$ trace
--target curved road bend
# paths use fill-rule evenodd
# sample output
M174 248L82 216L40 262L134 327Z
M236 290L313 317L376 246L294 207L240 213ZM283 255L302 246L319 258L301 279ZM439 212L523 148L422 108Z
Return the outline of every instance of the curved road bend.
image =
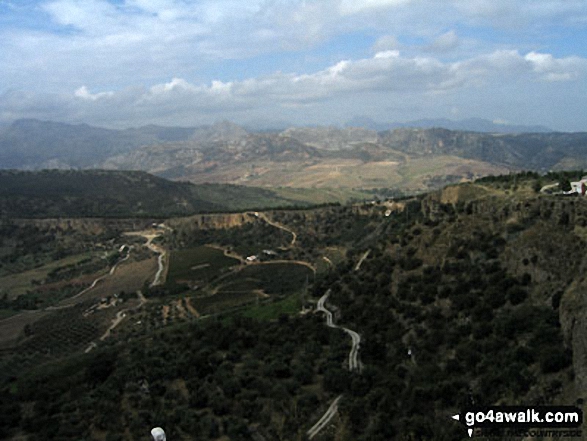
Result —
M147 239L145 246L155 253L159 254L158 259L158 270L153 281L150 285L151 287L156 286L161 284L161 278L165 268L165 262L164 260L168 252L163 248L159 246L152 243L153 240L162 235L162 232L153 232L148 230L146 231L139 231L122 233L125 235L132 236L139 236Z
M153 287L161 284L161 277L163 273L165 267L164 263L164 259L167 254L166 250L152 243L152 241L161 235L144 235L142 236L148 239L146 246L152 251L157 254L159 254L158 259L158 270L155 276L153 281L150 286Z
M49 306L41 310L25 310L17 314L1 320L0 321L4 323L14 320L19 319L25 314L37 314L46 311L56 311L73 307L76 303L66 303L86 293L92 289L102 280L108 276L114 274L115 271L119 264L128 259L130 255L130 250L126 257L120 260L110 269L108 273L101 276L95 279L90 286L84 289L80 292L69 298L63 300L60 302L66 304L59 305Z
M124 258L121 259L112 266L108 273L101 276L95 279L90 286L86 288L80 292L69 298L65 299L65 302L75 299L81 296L94 288L100 281L109 276L114 274L118 266L123 262L127 260L130 256L130 246L129 250ZM62 309L65 307L70 307L74 305L63 305L61 306L49 307L45 309Z
M129 307L118 312L113 320L111 325L99 339L101 341L103 341L110 336L112 330L119 325L126 316L127 311L129 311ZM142 292L139 289L136 293L139 300L139 305L130 309L136 310L142 307L147 301ZM97 346L96 342L91 342L84 352L87 353L91 352Z
M259 212L255 212L251 214L255 215L254 216L263 220L268 224L276 228L280 229L289 233L292 234L292 240L289 246L289 248L293 247L297 239L297 235L294 231L279 223L270 220L265 214L266 213Z
M326 261L330 266L332 269L334 266L334 265L332 261L326 256L322 256L322 259Z
M361 371L361 365L358 358L358 354L361 338L359 334L347 328L335 325L333 321L333 315L324 305L331 291L330 288L319 300L317 306L317 310L326 313L326 323L328 327L341 329L352 337L352 347L349 356L349 371ZM317 435L330 421L337 411L339 402L343 395L339 395L331 404L329 408L321 418L307 433L310 439Z
M361 338L359 334L352 330L333 324L333 316L331 312L324 307L325 302L330 294L331 290L329 289L319 300L317 306L317 310L326 313L327 326L333 328L337 328L342 330L351 336L352 341L352 345L351 350L349 354L349 371L355 371L360 370L360 363L358 357L358 352L360 345Z

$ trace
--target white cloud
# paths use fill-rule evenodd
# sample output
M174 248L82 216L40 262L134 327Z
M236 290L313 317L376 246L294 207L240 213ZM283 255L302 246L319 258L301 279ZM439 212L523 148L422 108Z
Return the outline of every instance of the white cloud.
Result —
M75 96L82 99L88 100L95 101L101 98L109 97L114 95L114 92L110 91L106 92L102 92L94 94L91 94L88 90L86 86L82 86L74 92L74 96Z
M407 57L394 50L375 54L372 58L340 61L325 69L308 74L278 73L239 81L215 81L205 84L195 84L180 77L145 88L128 88L113 92L91 93L85 85L70 94L39 95L33 94L13 93L0 97L0 113L6 118L27 116L53 118L56 106L65 119L85 121L108 125L115 123L125 125L151 122L183 124L198 118L211 118L215 116L242 118L244 114L265 112L279 116L286 108L289 113L297 109L319 108L337 105L341 108L347 108L349 103L358 103L366 97L375 94L376 99L422 101L428 96L440 101L480 91L491 90L498 95L509 86L521 83L537 85L541 82L577 80L587 72L587 60L575 57L557 58L549 54L532 52L522 55L515 51L498 51L458 62L444 62L432 57ZM451 104L447 111L458 106Z
M387 50L385 51L377 52L374 57L375 59L388 58L395 58L399 57L400 53L398 50Z
M396 37L391 35L385 35L378 38L372 48L372 50L376 52L380 52L397 49L400 46Z
M303 51L350 32L368 32L374 36L373 53L406 48L398 44L398 37L414 37L426 40L436 39L427 47L419 47L433 53L461 49L460 40L454 31L445 32L459 23L479 22L484 26L492 25L504 17L523 28L524 23L541 24L555 19L563 23L587 17L587 2L576 0L557 1L551 0L449 0L441 2L429 0L251 0L246 2L235 0L205 0L197 2L178 0L125 0L114 3L106 0L53 0L41 3L41 8L49 14L54 23L65 27L59 32L12 28L0 29L0 39L4 48L0 54L0 61L5 68L0 73L0 84L26 88L35 85L49 91L61 91L84 84L91 88L106 89L123 87L132 83L147 84L176 76L204 80L212 78L198 78L198 70L213 67L218 60L245 59L271 54L277 57L285 51ZM485 51L498 47L491 44L483 46Z
M587 61L578 57L569 57L562 59L555 59L551 54L547 54L534 52L531 52L525 55L524 59L530 63L534 71L543 79L547 81L568 81L578 78L587 68Z
M164 84L152 86L150 90L153 95L157 95L164 94L171 91L177 90L192 91L196 91L197 88L188 83L186 80L179 78L174 78L169 82Z
M451 30L435 38L433 42L425 48L426 51L431 52L447 52L452 50L456 48L459 44L459 39L455 31Z
M42 5L43 9L49 13L58 24L69 26L89 32L100 33L102 29L111 27L120 22L116 7L104 0L84 0L83 2L70 0L58 0Z
M587 4L584 0L336 0L116 0L53 0L41 2L42 20L52 20L34 30L16 25L0 27L0 65L0 94L20 89L22 102L3 94L0 106L5 115L66 115L90 121L173 121L174 116L188 121L194 115L238 115L243 109L275 115L303 104L305 111L334 103L327 111L315 113L325 118L334 118L350 106L373 108L375 102L410 100L419 104L424 112L428 107L473 91L497 97L511 84L510 95L524 103L520 85L532 96L547 85L583 85L586 70L582 47L577 49L578 56L561 57L557 47L545 37L532 44L537 29L555 23L559 28L569 24L585 29ZM452 107L467 115L466 105L446 101L446 114ZM356 35L357 47L340 43ZM363 59L371 44L372 57ZM52 114L47 109L60 105ZM492 36L501 31L501 40Z
M367 10L380 9L401 6L412 2L412 0L359 0L361 1L353 0L342 0L340 6L340 10L342 15L346 15L359 13Z

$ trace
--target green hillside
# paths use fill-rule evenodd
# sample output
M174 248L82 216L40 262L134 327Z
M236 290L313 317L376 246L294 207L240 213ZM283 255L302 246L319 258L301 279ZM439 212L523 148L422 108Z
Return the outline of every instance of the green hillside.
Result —
M0 170L0 216L7 217L37 218L50 217L162 217L186 215L198 213L234 211L266 207L291 206L301 206L314 204L313 197L310 193L305 199L297 195L291 198L283 197L271 190L232 185L214 184L203 184L197 185L181 182L174 182L142 172L133 171L73 170L45 170L33 172L6 170ZM328 202L337 202L337 197L332 197Z

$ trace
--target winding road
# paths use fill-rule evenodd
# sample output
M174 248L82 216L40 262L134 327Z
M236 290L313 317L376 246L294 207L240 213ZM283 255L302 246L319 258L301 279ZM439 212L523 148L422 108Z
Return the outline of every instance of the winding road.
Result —
M112 330L119 325L126 316L127 311L131 310L137 310L141 308L147 301L142 292L139 289L136 293L139 300L139 305L133 308L128 308L118 311L109 328L105 332L98 340L103 341L110 336ZM97 347L97 342L91 342L84 352L87 353L91 352L95 348Z
M80 292L69 298L64 301L68 302L81 296L94 288L99 282L105 278L114 274L118 266L123 262L127 260L130 256L130 252L131 248L127 246L128 250L126 256L118 261L112 266L108 273L101 276L95 279L90 286L86 288ZM74 306L71 304L65 305L46 308L58 309L62 309L65 307L69 307Z
M352 337L352 345L349 357L348 365L351 372L360 372L362 366L358 357L358 352L360 347L361 337L357 332L334 324L333 319L333 315L324 305L328 298L331 292L330 288L319 300L317 306L317 310L326 313L326 323L328 327L341 329ZM331 404L326 412L314 426L306 432L310 440L319 433L331 420L338 410L338 404L342 397L340 394Z
M270 220L265 214L266 213L258 212L254 212L253 215L258 218L263 220L268 224L276 228L280 229L289 233L292 235L292 239L290 245L289 243L289 248L292 248L294 246L297 239L297 234L292 230L279 223Z
M357 332L334 324L332 313L323 306L330 294L331 290L329 289L319 300L317 306L317 310L326 313L327 326L340 329L349 334L352 340L352 346L349 355L349 371L361 371L361 365L357 355L360 347L361 337Z
M114 264L111 268L108 273L98 277L93 281L91 285L75 295L64 300L62 305L56 306L51 306L46 308L46 310L57 310L67 308L75 305L68 302L79 297L93 289L99 282L109 276L113 275L120 264L125 261L130 257L130 252L131 248L128 247L127 255Z
M152 243L153 240L162 235L162 232L142 231L135 232L128 232L123 234L133 236L140 236L148 240L145 246L155 253L159 254L158 259L158 270L155 276L153 281L150 285L150 287L157 286L162 283L162 276L165 270L165 266L166 262L165 259L167 255L167 251L163 248L159 246ZM164 228L171 229L165 226Z
M156 286L161 284L161 278L165 268L165 264L164 259L167 254L166 250L152 243L153 240L162 234L140 231L138 232L132 232L124 233L125 235L140 236L147 239L145 246L159 255L158 260L158 270L150 287ZM118 312L111 325L99 339L101 341L105 340L110 335L111 331L121 323L126 316L128 309L124 309ZM140 289L137 293L140 303L135 309L141 308L147 301ZM76 297L92 289L102 278L107 277L105 275L93 281L95 282L91 286L75 296ZM112 268L109 273L110 276L115 272L117 265L128 258L130 254L130 251L125 258L116 263ZM86 354L98 346L95 342L91 342L87 349L85 351ZM170 230L170 228L165 226L162 224L164 228Z
M154 239L160 236L160 234L144 234L142 236L148 239L145 245L147 247L152 251L157 254L159 254L158 259L158 269L153 281L150 285L150 287L157 286L161 284L161 277L164 271L165 267L164 260L167 254L166 250L152 243Z

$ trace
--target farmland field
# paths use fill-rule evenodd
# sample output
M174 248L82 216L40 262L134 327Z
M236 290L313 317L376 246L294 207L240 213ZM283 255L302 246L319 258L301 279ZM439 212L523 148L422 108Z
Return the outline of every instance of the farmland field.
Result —
M210 296L191 299L191 303L199 313L206 314L218 312L234 307L240 306L258 300L258 294L252 291L244 292L232 292L228 291L226 292L220 292L214 295Z
M43 352L48 351L53 355L66 353L70 353L83 348L91 341L99 336L99 326L96 321L82 316L81 312L84 307L76 307L72 310L66 310L58 311L37 321L30 326L32 336L27 339L22 345L22 350L28 352Z
M294 314L299 312L301 308L301 299L299 295L293 294L283 299L273 302L256 305L252 305L243 312L243 316L261 320L270 320L277 319L282 314Z
M171 252L170 264L168 276L168 281L172 283L181 283L186 281L201 280L208 281L220 275L230 267L239 264L238 260L234 258L225 256L222 250L206 246L201 246L196 248L174 251Z
M312 280L313 274L309 268L301 264L282 262L270 263L251 265L223 280L222 285L218 287L218 292L251 289L258 289L270 295L286 295L291 294L303 288L307 279Z
M105 277L92 289L78 297L67 299L61 302L61 305L69 305L92 299L98 299L120 293L122 291L129 293L135 292L143 287L144 283L152 281L157 268L157 262L156 258L149 259L127 263L125 262L118 266L114 274L110 274L106 273ZM100 274L95 274L96 277Z
M34 269L15 274L7 275L0 278L0 285L2 288L0 292L8 294L8 299L13 299L27 292L36 288L35 282L39 282L47 278L50 272L66 267L70 267L96 256L96 253L83 253L52 262Z
M235 280L232 280L228 283L221 285L221 291L247 291L259 289L259 281L256 279L241 277Z

